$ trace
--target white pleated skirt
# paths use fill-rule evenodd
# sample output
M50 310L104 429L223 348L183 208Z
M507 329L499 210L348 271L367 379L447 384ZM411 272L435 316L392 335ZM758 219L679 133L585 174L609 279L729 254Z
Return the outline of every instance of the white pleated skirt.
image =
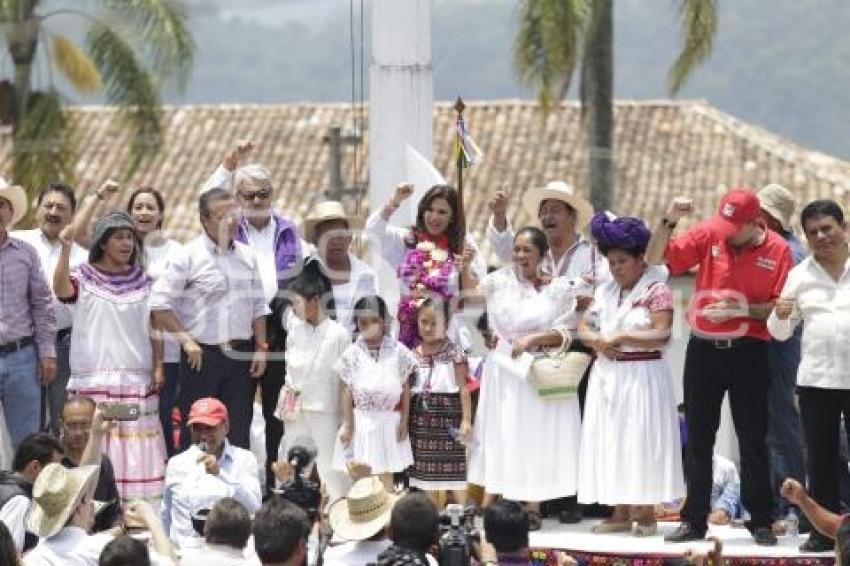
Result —
M373 474L395 473L403 471L413 464L413 457L409 437L400 442L396 440L397 428L400 422L400 413L396 411L366 411L355 409L354 414L355 429L350 447L353 460L369 464ZM346 452L337 435L333 458L333 468L339 471L346 471Z
M648 505L671 501L685 495L678 418L670 370L665 360L616 362L600 357L595 362L590 374L585 407L579 466L578 499L583 503Z
M483 486L488 493L500 495L509 499L528 501L540 501L575 495L577 483L577 463L581 430L580 412L577 399L563 400L542 400L533 385L522 376L512 372L491 357L485 363L478 408L474 428L474 438L468 469L468 481Z

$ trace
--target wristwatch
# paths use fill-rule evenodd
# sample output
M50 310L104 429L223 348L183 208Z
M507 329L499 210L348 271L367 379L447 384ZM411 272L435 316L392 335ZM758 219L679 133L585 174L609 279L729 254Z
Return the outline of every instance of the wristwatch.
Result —
M677 221L673 221L667 218L668 217L663 217L662 220L662 225L667 228L671 230L675 229L676 225L677 225Z

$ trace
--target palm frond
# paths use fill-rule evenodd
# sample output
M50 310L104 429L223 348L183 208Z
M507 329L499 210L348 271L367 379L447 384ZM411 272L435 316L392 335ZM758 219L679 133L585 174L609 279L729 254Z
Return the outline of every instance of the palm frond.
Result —
M717 0L681 0L680 17L682 26L683 44L682 50L668 74L669 87L672 95L676 95L681 89L695 68L708 57L711 53L718 26Z
M161 119L160 97L153 76L140 62L130 46L113 30L103 25L98 24L92 27L86 36L86 46L92 60L100 72L104 80L107 101L119 107L122 120L132 131L130 154L129 175L139 166L144 158L154 155L161 146Z
M150 67L158 76L168 79L175 79L182 89L186 86L194 63L195 43L189 28L186 10L181 3L175 0L100 0L108 12L128 30L138 36L139 44L144 51L145 59L150 62Z
M62 102L59 95L55 90L44 93L36 93L31 98L28 111L15 129L12 153L14 182L26 187L31 197L47 183L58 180L72 183L77 155L75 149L73 125L64 111Z
M51 34L51 55L56 66L75 88L82 93L92 93L103 89L103 82L97 69L89 57L69 39L59 34Z
M586 11L585 0L522 0L519 7L519 28L514 44L514 68L522 82L532 87L537 91L540 103L545 112L549 111L554 101L563 97L568 90L580 51L581 39L585 22Z

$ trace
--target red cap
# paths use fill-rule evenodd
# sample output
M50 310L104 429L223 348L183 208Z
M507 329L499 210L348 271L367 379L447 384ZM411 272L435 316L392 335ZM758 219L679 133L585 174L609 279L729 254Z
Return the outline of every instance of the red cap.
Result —
M197 423L209 426L215 426L223 422L228 421L228 412L226 407L220 400L210 397L197 400L192 404L187 425L192 425Z
M709 222L714 229L726 236L731 236L746 224L758 218L760 211L760 203L756 192L747 188L737 188L729 191L722 197L717 214L713 216Z

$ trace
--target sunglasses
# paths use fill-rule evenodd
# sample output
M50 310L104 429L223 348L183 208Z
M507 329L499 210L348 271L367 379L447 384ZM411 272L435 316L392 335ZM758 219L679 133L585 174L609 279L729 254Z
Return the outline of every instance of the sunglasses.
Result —
M249 201L259 198L262 200L268 199L271 195L271 189L267 188L251 192L244 192L240 191L239 196L243 199Z

